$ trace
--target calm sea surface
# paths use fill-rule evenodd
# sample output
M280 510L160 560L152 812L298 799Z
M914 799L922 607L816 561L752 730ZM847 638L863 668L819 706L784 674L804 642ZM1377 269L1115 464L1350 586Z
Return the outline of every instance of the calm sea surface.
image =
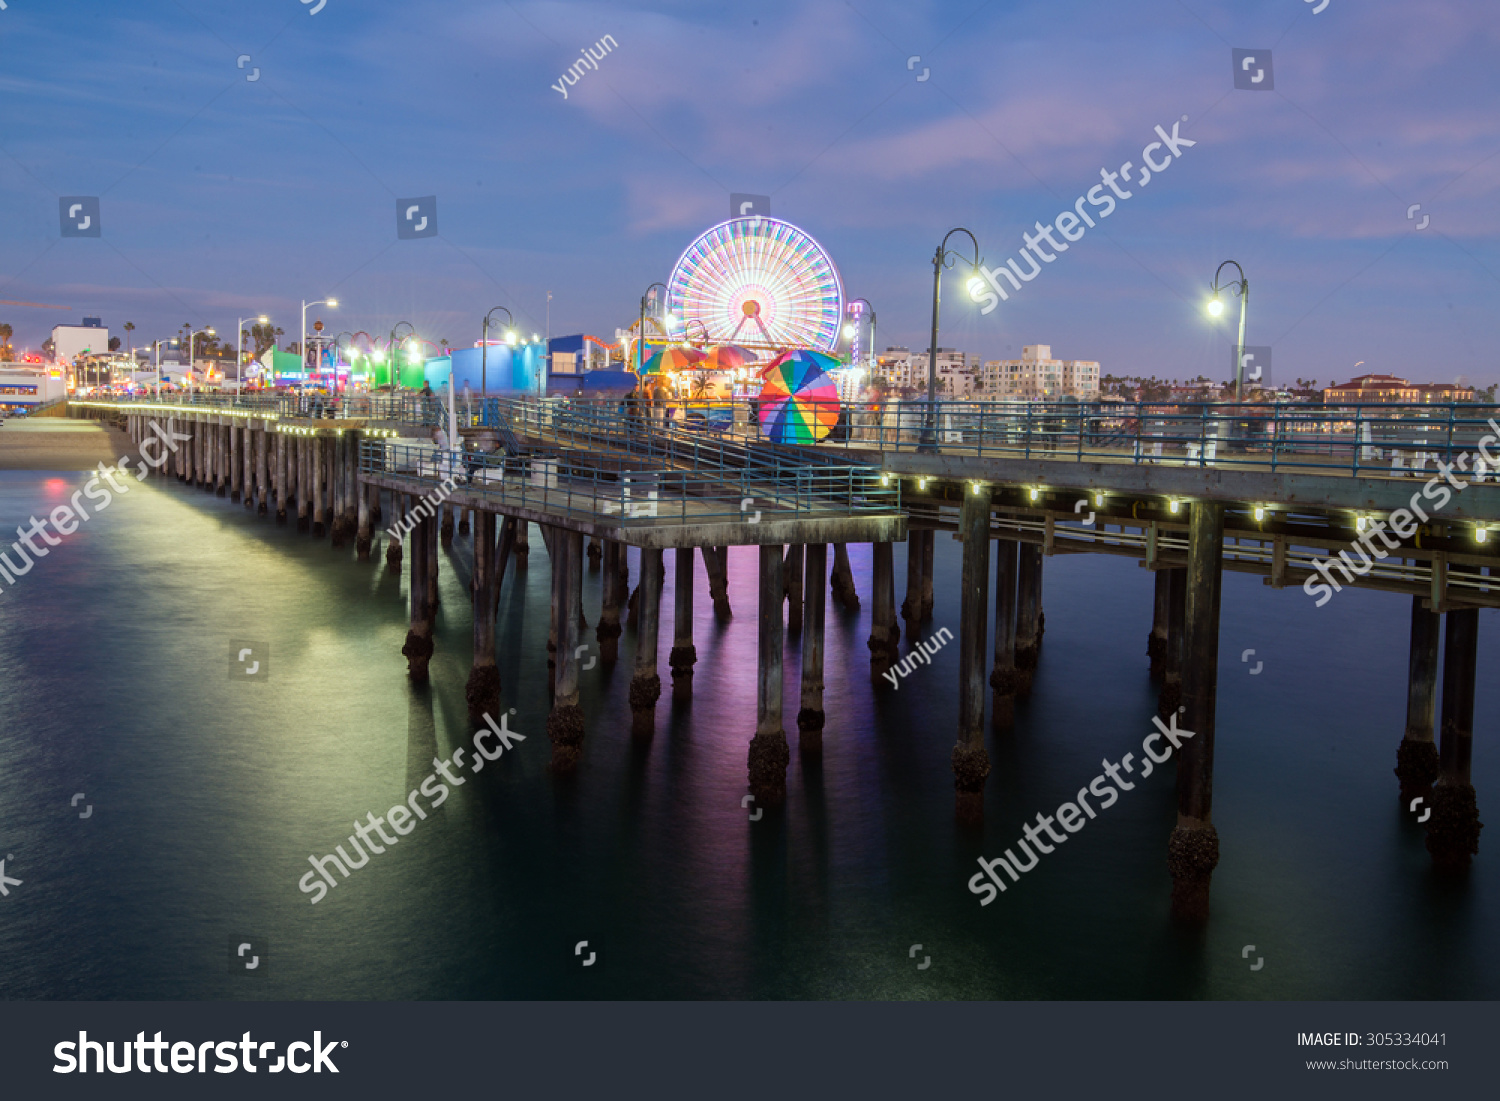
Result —
M467 537L445 553L432 686L413 690L404 675L405 577L176 482L136 486L0 594L0 854L15 885L0 901L0 997L15 999L978 998L1497 998L1500 985L1500 830L1486 829L1472 874L1458 886L1433 878L1420 829L1399 805L1392 767L1403 728L1408 600L1347 590L1320 610L1299 589L1276 592L1241 574L1224 575L1214 815L1223 848L1206 932L1173 929L1164 854L1175 811L1170 769L1142 782L987 908L966 888L978 855L997 855L1039 811L1050 811L1150 733L1155 697L1144 652L1152 605L1151 576L1131 561L1091 555L1046 560L1047 631L1034 692L1008 735L987 735L992 764L983 830L956 827L949 756L956 730L957 642L892 688L869 684L869 547L850 548L863 608L828 611L825 753L817 764L796 753L797 641L788 640L786 717L792 751L786 806L753 823L741 805L755 713L756 549L731 551L732 622L716 623L699 564L694 701L673 705L667 664L674 580L669 553L659 665L665 686L653 742L632 744L627 699L635 634L622 636L620 665L581 674L588 737L579 774L558 780L548 773L546 658L548 559L535 529L529 567L506 577L498 632L504 702L524 740L315 906L297 881L372 811L383 815L471 735L462 693L471 661ZM1496 615L1482 614L1474 774L1482 815L1494 823L1500 794ZM0 530L9 531L69 498L86 474L0 473ZM957 627L958 544L939 534L932 630ZM269 646L269 680L230 679L231 639ZM270 946L256 973L229 973L230 939L250 936ZM600 602L598 571L584 575L590 641ZM573 950L583 939L598 959L585 969Z

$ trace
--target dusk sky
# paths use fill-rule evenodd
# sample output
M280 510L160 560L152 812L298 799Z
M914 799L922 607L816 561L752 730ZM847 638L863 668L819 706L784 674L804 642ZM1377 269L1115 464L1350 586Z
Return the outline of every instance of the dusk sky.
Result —
M1016 256L1036 221L1048 222L1176 122L1193 146L987 316L964 294L962 267L945 280L941 343L992 358L1018 357L1023 344L1050 343L1059 358L1098 359L1107 373L1227 378L1237 304L1212 324L1201 307L1219 261L1239 260L1251 281L1248 344L1272 346L1276 382L1386 371L1420 381L1500 382L1494 302L1500 287L1500 85L1495 78L1500 19L1494 0L1326 0L1187 0L929 3L827 0L740 4L471 3L466 0L8 0L0 16L0 299L68 306L67 311L0 305L19 346L37 347L54 325L92 315L144 345L190 321L232 334L235 318L266 311L296 340L299 300L337 296L341 309L315 311L332 330L386 331L406 319L427 339L470 345L488 308L505 304L525 329L550 332L613 335L697 234L728 216L730 192L769 194L772 212L817 237L838 264L848 292L875 304L880 343L926 348L934 246L952 226L971 228L990 267ZM436 195L439 237L396 240L397 199ZM59 197L100 196L101 237L60 238ZM1272 51L1272 90L1235 90L1231 49ZM609 34L619 45L563 95L553 88L581 51Z

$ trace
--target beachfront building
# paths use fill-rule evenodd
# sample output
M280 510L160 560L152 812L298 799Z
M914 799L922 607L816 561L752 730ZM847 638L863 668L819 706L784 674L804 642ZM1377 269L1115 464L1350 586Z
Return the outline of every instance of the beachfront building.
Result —
M1324 403L1328 405L1370 403L1441 403L1471 401L1475 398L1474 388L1457 384L1414 384L1403 378L1386 374L1367 374L1324 390Z
M66 397L66 386L61 368L44 365L4 362L0 364L0 411L8 413L14 411L28 411L47 402Z
M1100 393L1100 365L1098 361L1064 360L1053 359L1050 345L1024 346L1020 360L986 361L980 372L982 396L988 400L1057 400L1067 396L1083 400L1097 400Z

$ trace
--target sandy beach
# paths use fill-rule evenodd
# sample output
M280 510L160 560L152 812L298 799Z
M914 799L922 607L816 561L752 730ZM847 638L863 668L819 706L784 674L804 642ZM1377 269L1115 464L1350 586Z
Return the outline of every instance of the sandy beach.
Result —
M121 431L90 420L75 420L57 417L44 417L31 419L11 418L0 423L0 470L40 470L77 471L95 468L100 461L111 465L122 455L135 453L128 436Z

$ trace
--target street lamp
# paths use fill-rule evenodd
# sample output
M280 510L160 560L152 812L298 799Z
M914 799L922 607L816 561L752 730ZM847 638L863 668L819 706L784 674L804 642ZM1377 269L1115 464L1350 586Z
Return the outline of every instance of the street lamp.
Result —
M1248 281L1242 268L1236 261L1226 260L1217 268L1211 290L1214 296L1209 302L1207 308L1211 316L1218 317L1223 313L1224 305L1221 296L1222 291L1233 290L1240 298L1241 305L1238 332L1238 339L1235 349L1235 403L1241 402L1243 395L1244 349L1246 325L1246 316L1249 288ZM1239 273L1240 279L1221 284L1219 278L1225 266L1233 265Z
M176 339L169 339L167 340L158 340L153 342L155 368L157 377L156 388L156 396L159 401L161 394L161 382L160 347L163 343L170 344L176 344Z
M939 314L941 275L945 266L950 268L963 256L947 249L947 242L954 234L961 233L969 237L974 246L973 275L977 276L981 260L976 237L969 230L960 227L950 230L936 250L933 260L934 272L933 300L927 401L928 405L928 422L923 430L918 450L922 452L936 452L936 363L939 323Z
M487 361L488 331L491 316L497 311L503 311L507 314L508 322L507 336L510 342L514 344L514 321L512 313L505 306L498 306L491 309L483 318L482 333L481 397L487 393Z
M243 390L242 362L243 326L246 321L254 320L263 325L270 323L267 315L259 315L254 318L238 319L237 324L237 355L236 359L237 373L237 379L236 394L242 394Z
M411 331L408 336L415 335L415 329L409 322L403 321L398 323L392 328L388 341L387 352L390 358L390 384L399 391L399 351L396 339L396 333L404 325Z
M644 366L645 314L647 301L654 289L660 287L664 293L668 289L664 283L656 282L647 287L640 300L640 310L639 329L637 345L637 356L638 360L637 375L639 376Z
M338 303L336 299L330 299L311 302L303 301L301 307L301 326L299 348L302 357L304 374L307 370L306 329L306 313L309 307L326 304L331 308L338 308Z
M189 344L189 359L187 373L188 388L190 398L192 393L192 385L194 354L194 342L197 335L208 335L212 337L216 335L214 328L210 327L190 333Z

